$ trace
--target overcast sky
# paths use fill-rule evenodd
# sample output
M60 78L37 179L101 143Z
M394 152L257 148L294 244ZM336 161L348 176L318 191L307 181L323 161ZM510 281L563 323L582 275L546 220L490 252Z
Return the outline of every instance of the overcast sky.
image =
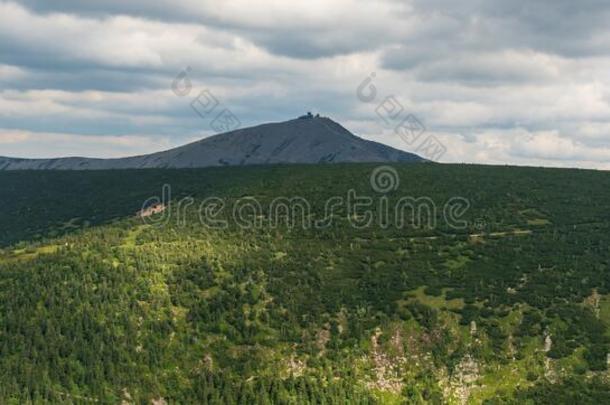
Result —
M244 126L289 119L308 111L331 117L359 136L413 152L416 146L407 144L377 114L379 104L392 95L404 108L405 114L413 114L448 149L440 161L610 169L610 0L405 0L401 1L317 0L300 1L204 0L66 0L48 1L26 0L18 2L0 1L0 155L18 157L56 157L70 155L110 157L147 153L176 146L214 133L209 120L196 114L189 103L205 89L225 108L229 109ZM191 91L181 97L172 90L172 82L186 67ZM363 87L371 97L358 97L358 87L373 74L372 82ZM181 95L190 88L180 87Z

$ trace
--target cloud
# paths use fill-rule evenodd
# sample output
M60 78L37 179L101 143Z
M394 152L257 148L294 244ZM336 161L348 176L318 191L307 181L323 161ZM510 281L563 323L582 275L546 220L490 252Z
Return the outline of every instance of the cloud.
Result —
M96 136L76 134L52 133L44 133L0 128L0 148L2 148L2 155L33 158L49 158L47 150L52 149L56 156L116 157L121 157L137 155L143 153L150 153L176 146L168 138L155 135L131 135L127 136L105 135Z
M204 25L220 31L230 31L272 52L280 55L306 59L332 56L373 49L386 41L388 37L396 39L410 30L409 24L388 24L388 20L398 22L396 15L404 15L409 8L400 2L386 1L336 0L331 2L319 0L283 2L264 0L253 3L247 0L203 1L188 0L176 1L161 0L156 2L134 1L61 1L52 3L32 0L22 2L28 7L38 12L47 13L59 12L76 14L97 18L109 15L125 15L172 22Z
M425 124L427 131L445 142L448 150L442 161L455 162L506 163L607 168L610 132L610 2L599 0L570 1L566 0L515 1L485 0L411 0L263 1L227 0L222 2L193 0L128 1L110 0L0 1L0 116L3 140L0 144L0 155L53 157L67 154L109 156L143 153L212 134L209 124L194 113L189 104L203 89L210 91L246 125L288 119L309 110L333 117L358 134L407 150L411 148L381 123L374 109L385 97L393 95ZM377 99L367 104L356 97L356 87L373 72ZM188 66L192 92L181 98L170 90L174 78Z
M536 53L532 51L503 51L501 52L489 52L454 54L447 54L427 61L419 60L419 65L414 68L415 78L422 81L435 81L473 85L490 86L511 83L515 84L531 82L543 83L559 79L565 62L559 58L544 54ZM408 60L402 66L401 57L408 53L400 48L393 51L392 57L386 54L390 61L392 68L408 67L412 62Z

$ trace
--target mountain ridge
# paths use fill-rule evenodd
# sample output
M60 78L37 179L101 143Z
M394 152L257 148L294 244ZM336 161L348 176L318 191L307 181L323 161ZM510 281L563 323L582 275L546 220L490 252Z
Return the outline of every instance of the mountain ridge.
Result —
M243 166L247 165L303 163L307 164L328 163L369 162L373 163L408 162L422 162L426 160L414 154L396 149L380 143L366 140L355 135L336 122L326 117L303 117L281 122L263 124L214 135L194 142L171 149L154 153L120 158L102 158L70 157L43 159L32 159L0 157L0 170L95 170L118 169L173 168L198 168L220 166Z

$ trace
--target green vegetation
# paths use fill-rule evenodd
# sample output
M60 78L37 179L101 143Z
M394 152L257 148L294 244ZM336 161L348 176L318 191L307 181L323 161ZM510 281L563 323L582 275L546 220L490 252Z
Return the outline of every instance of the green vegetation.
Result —
M165 226L145 225L135 214L147 198L161 193L162 184L172 184L172 203L188 195L198 201L215 195L230 202L244 196L256 197L264 206L277 196L302 196L311 202L314 218L324 217L324 201L355 188L359 195L381 196L370 189L369 176L375 165L300 166L93 172L0 172L0 194L0 403L121 403L147 403L164 400L170 403L329 403L607 403L610 399L606 357L610 347L610 172L424 164L394 166L400 175L400 187L387 195L391 202L403 196L428 196L440 206L454 195L470 199L466 229L456 230L439 220L437 228L376 226L356 230L346 219L350 212L338 210L330 228L274 227L210 229L199 222L195 203L183 212L183 221L169 220ZM264 208L263 224L270 213Z

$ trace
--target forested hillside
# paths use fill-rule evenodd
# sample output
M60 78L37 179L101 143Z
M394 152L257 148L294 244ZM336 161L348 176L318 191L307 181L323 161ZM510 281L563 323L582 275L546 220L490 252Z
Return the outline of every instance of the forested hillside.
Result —
M610 173L595 171L429 164L396 165L395 187L379 191L370 180L376 164L81 172L2 172L0 181L0 403L238 403L242 404L505 403L610 403L608 360L610 344ZM433 226L391 218L362 225L367 212L340 205L328 215L328 200L349 196L350 192L373 199L372 216L379 219L384 204L392 206L403 197L426 198L439 208L431 213ZM301 198L311 205L310 213L274 223L272 205L276 197ZM135 216L147 198L161 195L164 183L172 187L165 213L145 219ZM447 221L442 208L456 196L469 202L456 221ZM202 219L201 201L223 201L223 211ZM235 219L235 203L255 200L260 207ZM227 224L210 227L210 216Z

